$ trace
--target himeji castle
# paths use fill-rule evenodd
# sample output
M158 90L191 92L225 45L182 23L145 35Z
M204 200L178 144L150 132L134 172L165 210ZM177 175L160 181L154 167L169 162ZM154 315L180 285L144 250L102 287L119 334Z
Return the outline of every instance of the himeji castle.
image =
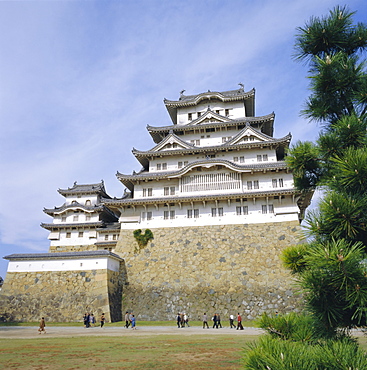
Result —
M131 150L140 165L132 174L117 173L117 178L125 188L123 198L113 198L107 194L103 182L90 184L75 184L67 189L58 189L65 198L63 206L43 210L54 220L41 226L49 231L50 249L37 263L44 266L47 279L52 281L59 267L53 269L46 266L64 266L64 274L70 265L69 273L89 279L90 289L83 282L83 288L92 293L87 301L77 306L78 311L92 310L107 313L112 321L121 320L121 311L132 310L146 320L171 319L176 312L188 312L194 319L204 312L220 312L225 315L240 312L250 320L265 311L295 311L300 300L293 293L292 277L282 267L279 256L284 247L301 242L300 224L313 193L301 193L294 187L292 174L284 161L292 135L274 139L274 112L264 116L255 116L255 90L245 91L241 83L238 89L220 92L209 91L194 95L185 95L183 90L177 100L163 100L170 118L169 124L162 126L146 126L153 142L149 150ZM38 256L6 255L14 269L8 275L12 281L26 272L15 268L18 262L36 260ZM134 231L143 234L148 228L153 237L138 246ZM4 283L3 295L13 293L19 281L10 288ZM97 279L92 276L94 270L107 273ZM93 299L93 292L100 292L100 301ZM78 285L73 285L74 297L79 294ZM68 303L75 310L76 305Z

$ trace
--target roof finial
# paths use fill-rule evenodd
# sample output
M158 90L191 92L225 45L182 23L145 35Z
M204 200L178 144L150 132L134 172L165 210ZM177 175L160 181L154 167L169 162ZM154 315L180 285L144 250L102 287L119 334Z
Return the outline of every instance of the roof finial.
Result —
M241 90L244 90L244 84L240 83L238 84L241 88Z
M184 89L180 91L180 95L181 97L186 90Z

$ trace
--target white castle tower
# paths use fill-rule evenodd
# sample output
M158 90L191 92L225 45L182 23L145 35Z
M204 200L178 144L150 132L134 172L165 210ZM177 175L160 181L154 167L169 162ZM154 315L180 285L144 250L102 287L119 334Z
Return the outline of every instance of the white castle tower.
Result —
M300 220L307 204L293 185L293 177L283 160L291 139L291 135L278 139L273 138L274 113L256 118L254 106L255 90L245 92L242 86L237 90L218 92L207 92L190 96L181 95L178 101L164 100L165 105L172 120L172 125L161 127L147 126L148 131L157 145L147 151L133 149L133 153L142 166L141 170L130 175L117 173L117 177L129 191L123 199L104 199L103 204L121 213L119 220L123 229L216 225L229 224L249 224Z

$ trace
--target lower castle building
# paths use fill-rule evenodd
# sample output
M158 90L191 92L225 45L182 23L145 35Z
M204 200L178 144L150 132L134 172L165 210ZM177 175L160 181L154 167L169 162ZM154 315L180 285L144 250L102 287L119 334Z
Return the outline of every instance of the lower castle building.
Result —
M131 174L117 173L117 177L126 189L123 198L112 198L105 192L104 183L81 185L76 183L69 189L59 189L59 193L65 197L65 203L59 207L44 210L54 221L40 225L49 231L50 253L35 255L12 255L4 257L10 261L7 275L1 295L0 314L22 320L37 320L41 314L55 321L79 321L86 311L99 315L104 312L109 320L119 321L123 311L133 311L142 320L172 320L177 312L187 312L192 319L197 319L205 312L220 312L223 318L232 313L240 312L250 320L265 311L294 311L299 306L299 298L295 295L290 274L282 268L279 255L285 247L299 243L301 239L300 224L312 195L298 192L294 187L293 177L284 160L291 138L291 134L279 139L273 137L274 114L255 117L255 90L245 92L241 84L239 89L222 92L207 92L195 95L181 95L178 101L164 100L171 122L169 126L147 127L155 146L145 151L133 149L133 154L141 165L141 169Z

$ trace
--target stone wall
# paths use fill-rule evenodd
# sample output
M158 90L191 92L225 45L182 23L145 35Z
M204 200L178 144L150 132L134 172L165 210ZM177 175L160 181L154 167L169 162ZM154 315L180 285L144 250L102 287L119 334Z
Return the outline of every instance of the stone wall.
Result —
M16 321L38 321L42 315L48 321L59 322L81 321L85 312L93 313L98 320L103 311L108 321L121 321L121 298L125 275L123 262L119 272L114 272L110 270L70 271L26 272L8 272L0 296L0 315Z
M172 320L177 312L187 312L192 319L199 319L204 312L211 314L218 312L224 317L241 312L246 319L253 319L265 311L270 312L278 311L283 312L298 311L300 304L300 297L294 294L294 283L289 273L281 266L280 253L285 247L300 243L301 234L298 222L285 222L281 223L170 228L151 229L155 238L138 253L134 253L137 244L133 236L133 230L121 230L119 240L115 252L125 259L127 274L127 285L124 289L123 302L123 310L133 310L140 320Z

